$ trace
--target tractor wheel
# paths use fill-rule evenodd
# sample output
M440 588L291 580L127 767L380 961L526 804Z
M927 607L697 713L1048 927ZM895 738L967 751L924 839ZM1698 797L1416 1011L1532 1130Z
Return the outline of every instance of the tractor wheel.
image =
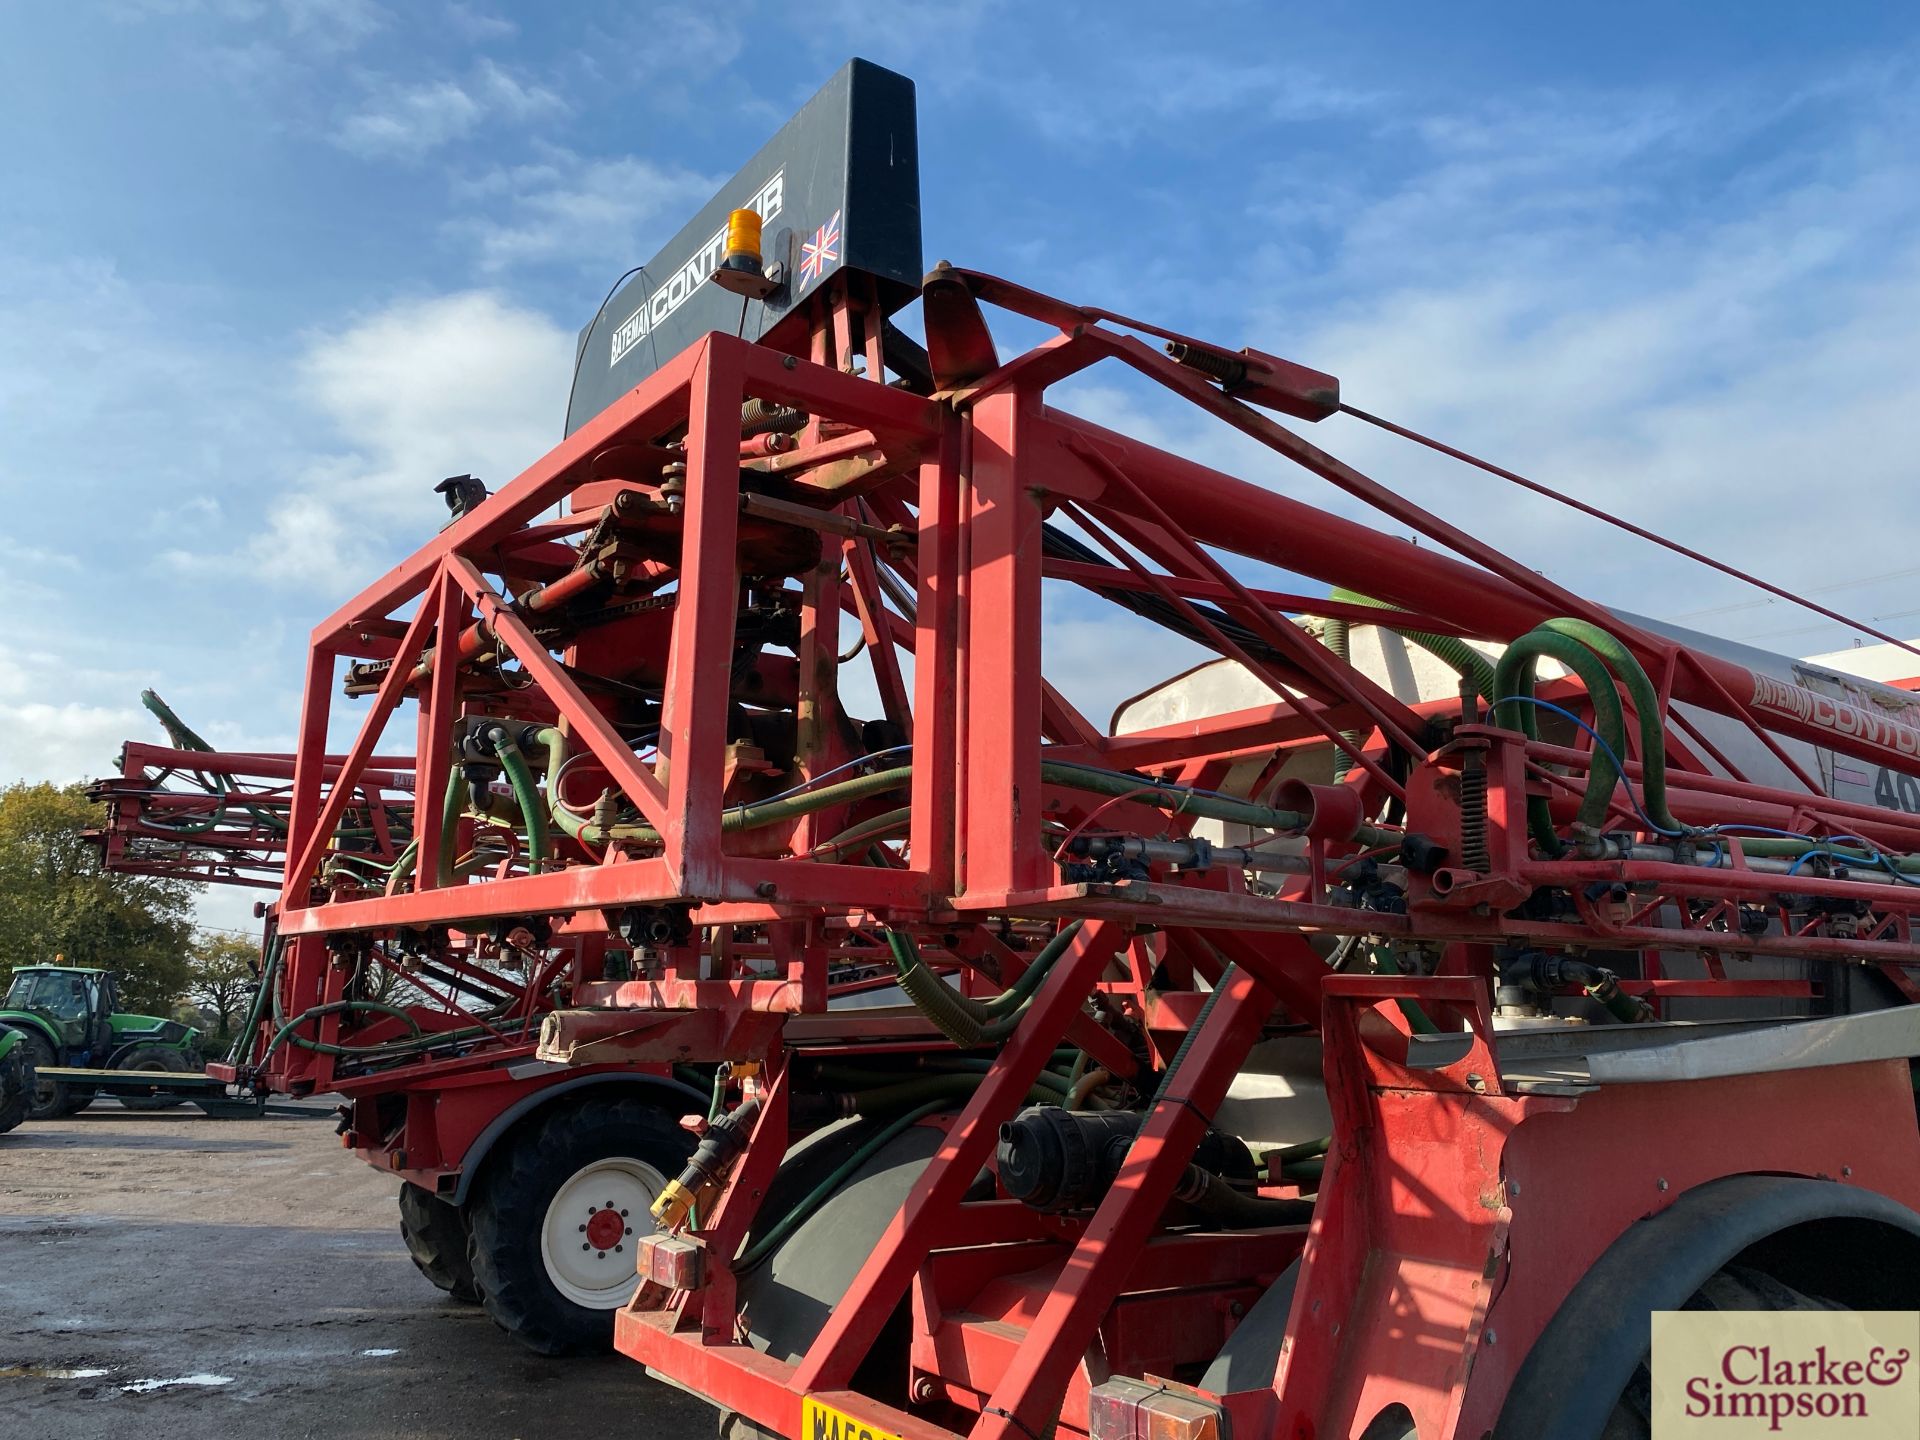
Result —
M1848 1307L1800 1293L1763 1272L1740 1266L1729 1266L1713 1274L1682 1308L1688 1310L1785 1312L1844 1310ZM1647 1440L1652 1435L1650 1366L1643 1361L1617 1402L1601 1434L1601 1440Z
M20 1049L36 1072L36 1082L29 1108L29 1117L37 1120L56 1119L68 1113L73 1096L71 1087L65 1082L46 1077L45 1070L60 1063L53 1047L41 1034L28 1032Z
M150 1044L136 1046L116 1058L112 1067L116 1070L137 1071L166 1071L174 1073L192 1073L187 1058L178 1048ZM185 1103L184 1097L172 1093L146 1096L121 1095L120 1103L129 1110L145 1112L175 1108Z
M469 1252L471 1236L467 1215L458 1207L440 1199L414 1184L404 1183L399 1194L400 1229L410 1257L418 1270L434 1285L455 1300L476 1304L480 1299Z
M610 1351L615 1313L635 1292L635 1243L655 1228L648 1209L670 1179L679 1172L696 1142L659 1108L643 1099L587 1099L559 1105L538 1117L490 1162L471 1210L473 1269L489 1316L524 1345L545 1356Z
M24 1047L18 1047L14 1053L0 1059L0 1135L10 1131L27 1118L34 1099L34 1087L27 1082L29 1076L27 1053Z

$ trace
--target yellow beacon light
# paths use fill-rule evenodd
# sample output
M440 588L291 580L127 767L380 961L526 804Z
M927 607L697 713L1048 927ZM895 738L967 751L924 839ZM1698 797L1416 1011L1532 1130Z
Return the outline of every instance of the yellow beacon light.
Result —
M749 269L757 273L761 268L761 250L762 220L759 214L750 209L735 209L729 213L722 267L732 269Z
M721 288L746 297L763 299L778 288L778 282L768 277L763 267L762 250L762 217L752 209L735 209L728 213L722 258L709 278Z

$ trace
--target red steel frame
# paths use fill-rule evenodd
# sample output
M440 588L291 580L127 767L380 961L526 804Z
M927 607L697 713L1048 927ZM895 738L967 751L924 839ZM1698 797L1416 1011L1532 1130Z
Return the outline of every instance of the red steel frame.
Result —
M131 741L122 746L120 775L92 783L88 797L107 806L106 823L87 837L102 848L104 866L113 871L278 890L283 880L294 758L291 754L221 752L181 749ZM337 853L390 864L412 833L413 761L410 757L379 757L363 772L353 810L360 832L350 849L343 842ZM329 757L329 775L337 774L340 756Z
M969 272L938 270L923 297L935 395L884 385L874 298L845 280L792 353L715 333L693 345L313 631L285 849L286 1010L339 1003L369 942L405 932L507 933L597 1009L551 1016L543 1054L764 1062L768 1096L734 1184L696 1232L711 1263L699 1290L640 1293L617 1329L623 1351L762 1425L793 1436L808 1394L908 1440L1004 1440L1084 1427L1096 1353L1118 1374L1188 1363L1168 1333L1216 1346L1259 1281L1304 1258L1288 1348L1271 1386L1220 1398L1246 1434L1347 1435L1387 1403L1406 1404L1424 1435L1484 1433L1526 1349L1582 1270L1626 1224L1713 1176L1747 1170L1839 1174L1912 1204L1920 1200L1920 1146L1876 1129L1906 1093L1900 1064L1569 1096L1514 1092L1502 1079L1488 1003L1496 946L1642 952L1641 994L1809 995L1812 983L1725 981L1724 959L1759 955L1875 966L1909 987L1918 894L1901 882L1755 869L1731 836L1728 867L1536 857L1526 844L1525 798L1545 793L1564 827L1585 782L1591 754L1396 699L1301 631L1292 611L1505 642L1560 614L1616 633L1673 700L1745 722L1790 768L1777 735L1910 769L1920 754L1920 709L1871 714L1638 630L1355 471L1138 337L1196 341ZM1067 917L1085 922L970 1101L944 1121L940 1149L801 1361L787 1366L741 1343L728 1266L789 1138L787 1019L825 1008L827 966L879 954L872 928L893 925L989 991L1024 963L1012 926L1041 932ZM455 724L477 716L562 729L633 839L555 843L543 871L512 854L485 876L442 882L437 828L421 825L418 862L403 885L319 884L327 853L404 701L411 703L420 795L439 796L460 765ZM1336 1139L1310 1228L1170 1235L1160 1219L1208 1115L1275 1015L1323 1034ZM1195 1020L1200 981L1221 990L1104 1201L1075 1220L962 1197L1062 1039L1126 1077L1138 1063L1084 1008L1092 993L1147 1028L1159 1067ZM1271 684L1273 704L1111 737L1046 681L1042 595L1049 582L1151 601ZM1049 386L1114 359L1459 557L1402 540L1083 421L1045 402ZM1223 866L1070 879L1054 853L1076 830L1178 840L1193 826L1155 782L1212 790L1235 789L1298 813L1296 865L1270 890ZM1767 824L1920 852L1920 819L1750 782L1698 738L1669 727L1670 805L1689 826ZM895 793L750 828L732 811L862 760L839 698L841 617L856 623L894 743L912 746L905 820ZM1390 806L1454 858L1428 873L1404 867L1404 911L1358 910L1332 892L1361 847L1354 822ZM912 1411L851 1391L857 1365L898 1303L914 1314ZM1311 939L1349 933L1430 956L1432 975L1332 976ZM630 981L599 981L601 956L637 910L681 917ZM1403 999L1471 1035L1466 1057L1438 1070L1409 1069ZM1388 611L1247 588L1222 555L1373 594ZM1258 357L1266 402L1304 416L1328 413L1327 378ZM994 351L983 302L1057 327L1058 335L1005 362ZM1463 867L1460 772L1486 769L1486 867ZM342 660L370 709L344 757L324 756ZM754 400L810 417L787 444L741 435L742 405ZM798 614L791 644L746 645L748 611L769 595ZM1046 554L1046 522L1071 523L1112 565ZM369 1044L392 1032L331 1013L317 1037ZM1565 1231L1512 1199L1522 1183L1575 1212ZM790 726L791 757L767 758L746 716ZM1061 766L1124 772L1123 794L1088 794ZM1709 982L1663 980L1657 956L1703 955ZM1353 754L1346 781L1300 786L1336 745ZM881 839L860 853L821 847L871 821ZM1824 902L1864 901L1865 914L1839 924ZM636 744L640 717L658 717L655 754ZM1772 1107L1764 1135L1740 1120L1753 1105ZM1568 897L1559 909L1520 905L1543 891ZM309 1083L342 1083L323 1055ZM1643 829L1619 797L1613 825Z

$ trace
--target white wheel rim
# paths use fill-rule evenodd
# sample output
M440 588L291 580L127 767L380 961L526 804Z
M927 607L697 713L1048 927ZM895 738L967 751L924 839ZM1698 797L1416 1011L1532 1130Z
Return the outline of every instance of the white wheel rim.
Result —
M542 1226L541 1251L547 1277L566 1299L588 1309L612 1309L624 1304L636 1287L635 1255L637 1242L657 1229L649 1209L666 1184L666 1178L651 1165L630 1157L609 1157L582 1168L563 1184L550 1203Z

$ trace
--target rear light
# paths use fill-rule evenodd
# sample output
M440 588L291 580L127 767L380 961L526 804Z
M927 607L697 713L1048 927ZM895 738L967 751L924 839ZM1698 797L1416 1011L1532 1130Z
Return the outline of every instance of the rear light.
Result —
M1230 1426L1223 1408L1195 1391L1161 1382L1152 1383L1118 1377L1093 1388L1089 1394L1089 1440L1230 1440Z
M698 1242L678 1236L654 1235L641 1241L636 1251L636 1273L642 1279L673 1290L695 1290L701 1286L703 1248Z

